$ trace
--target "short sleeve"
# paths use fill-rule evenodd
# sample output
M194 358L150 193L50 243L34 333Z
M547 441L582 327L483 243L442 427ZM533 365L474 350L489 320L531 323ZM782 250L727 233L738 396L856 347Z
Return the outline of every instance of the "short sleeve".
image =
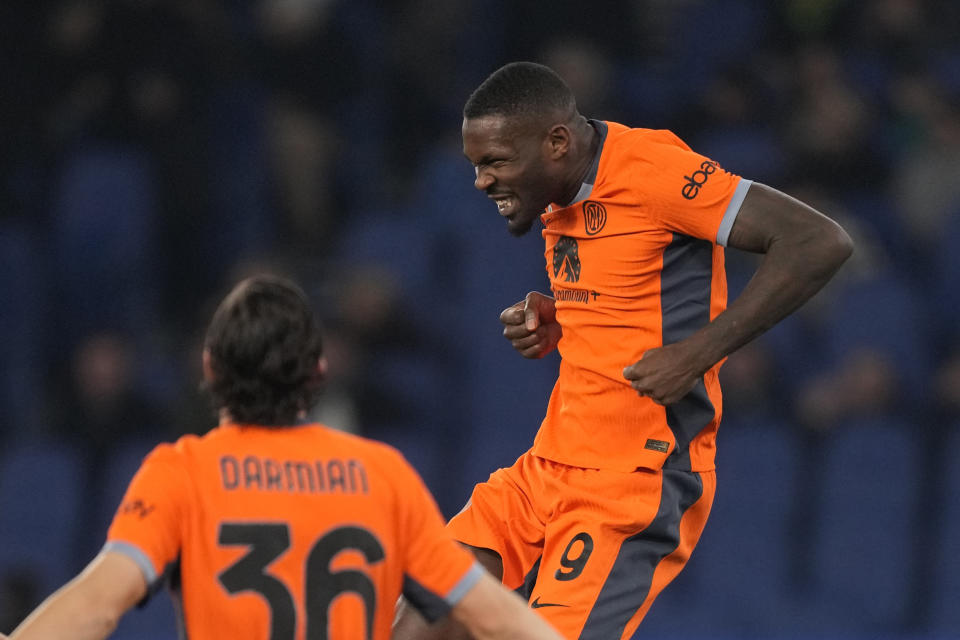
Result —
M725 170L716 162L679 144L657 144L652 146L651 176L643 180L643 187L651 206L651 212L658 225L666 230L706 240L725 246L732 227L751 182Z
M104 550L122 553L134 560L142 570L151 592L155 590L167 568L176 562L181 548L181 525L188 495L188 484L182 462L174 446L165 443L157 447L147 456L131 482L109 528Z
M480 579L484 570L470 553L455 541L447 530L438 508L418 474L402 457L398 455L397 490L400 501L399 515L403 541L404 569L403 594L428 620L433 621L445 616Z

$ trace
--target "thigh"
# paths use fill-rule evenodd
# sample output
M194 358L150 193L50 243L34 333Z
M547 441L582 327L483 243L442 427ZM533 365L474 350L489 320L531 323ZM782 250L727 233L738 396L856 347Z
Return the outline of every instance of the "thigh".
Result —
M468 503L447 525L454 538L466 546L473 548L486 568L501 568L500 578L506 587L523 592L524 584L533 582L542 552L545 526L544 510L537 502L539 478L535 474L536 461L527 452L512 467L496 470L486 482L476 485ZM481 550L492 551L497 558Z
M630 637L655 597L680 571L702 531L713 496L711 474L670 471L639 471L633 474L577 469L564 485L565 505L547 526L542 559L529 599L532 606L567 638L607 640Z

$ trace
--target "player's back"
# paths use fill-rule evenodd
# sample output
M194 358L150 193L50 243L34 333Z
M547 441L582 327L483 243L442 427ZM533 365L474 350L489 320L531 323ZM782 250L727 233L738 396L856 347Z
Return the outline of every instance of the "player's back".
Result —
M150 454L134 481L110 531L110 544L127 542L142 549L159 571L172 560L174 592L181 600L187 638L388 638L394 606L405 579L440 597L456 584L469 564L442 575L409 558L430 555L432 545L450 544L448 540L428 535L426 541L416 539L421 530L440 530L440 517L417 475L396 451L385 445L314 425L274 428L222 425L202 437L188 436L171 445L161 445ZM154 505L165 512L151 517Z

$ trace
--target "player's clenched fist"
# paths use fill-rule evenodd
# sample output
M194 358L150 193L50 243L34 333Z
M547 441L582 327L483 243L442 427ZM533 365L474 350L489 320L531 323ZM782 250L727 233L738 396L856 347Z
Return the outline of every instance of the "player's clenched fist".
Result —
M538 292L529 292L523 300L502 311L500 315L500 321L504 325L503 334L511 343L514 348L527 358L540 358L549 353L555 348L562 334L562 330L556 319L555 300Z
M691 391L705 371L703 363L698 361L697 352L688 348L686 343L681 342L659 348L651 349L645 352L641 359L623 370L623 375L629 382L638 395L651 398L655 402L662 405L671 405L678 401Z

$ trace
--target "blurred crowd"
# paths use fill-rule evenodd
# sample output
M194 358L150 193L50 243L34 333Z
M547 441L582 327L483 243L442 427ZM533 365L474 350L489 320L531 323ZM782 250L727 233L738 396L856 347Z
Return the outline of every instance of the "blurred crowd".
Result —
M540 238L509 238L489 201L472 189L472 169L460 154L460 110L468 94L490 71L510 60L531 59L550 65L570 83L586 116L671 131L727 169L794 195L841 222L856 240L856 254L833 283L799 312L730 358L722 371L726 417L718 438L722 463L725 432L765 423L791 437L799 475L783 508L794 524L787 573L795 585L811 579L808 559L820 552L806 535L831 484L818 471L839 433L855 424L879 424L898 432L918 458L915 478L889 478L911 488L905 520L922 520L909 539L910 583L902 598L912 605L883 629L924 629L938 548L948 545L945 508L960 487L947 485L960 428L960 79L960 3L944 0L604 0L600 2L509 0L51 0L0 5L0 45L6 50L0 82L0 332L0 450L10 452L49 442L78 454L85 496L116 495L109 470L121 447L204 432L215 420L198 386L201 337L215 302L242 275L265 270L290 274L308 289L324 320L331 376L316 418L397 445L423 474L447 516L459 509L473 483L523 452L539 423L556 369L555 356L533 364L516 357L499 334L498 312L532 289L547 289ZM27 569L0 576L0 632L42 594ZM96 549L108 511L86 498L67 559L71 572ZM742 288L756 264L754 255L727 253L731 296Z

